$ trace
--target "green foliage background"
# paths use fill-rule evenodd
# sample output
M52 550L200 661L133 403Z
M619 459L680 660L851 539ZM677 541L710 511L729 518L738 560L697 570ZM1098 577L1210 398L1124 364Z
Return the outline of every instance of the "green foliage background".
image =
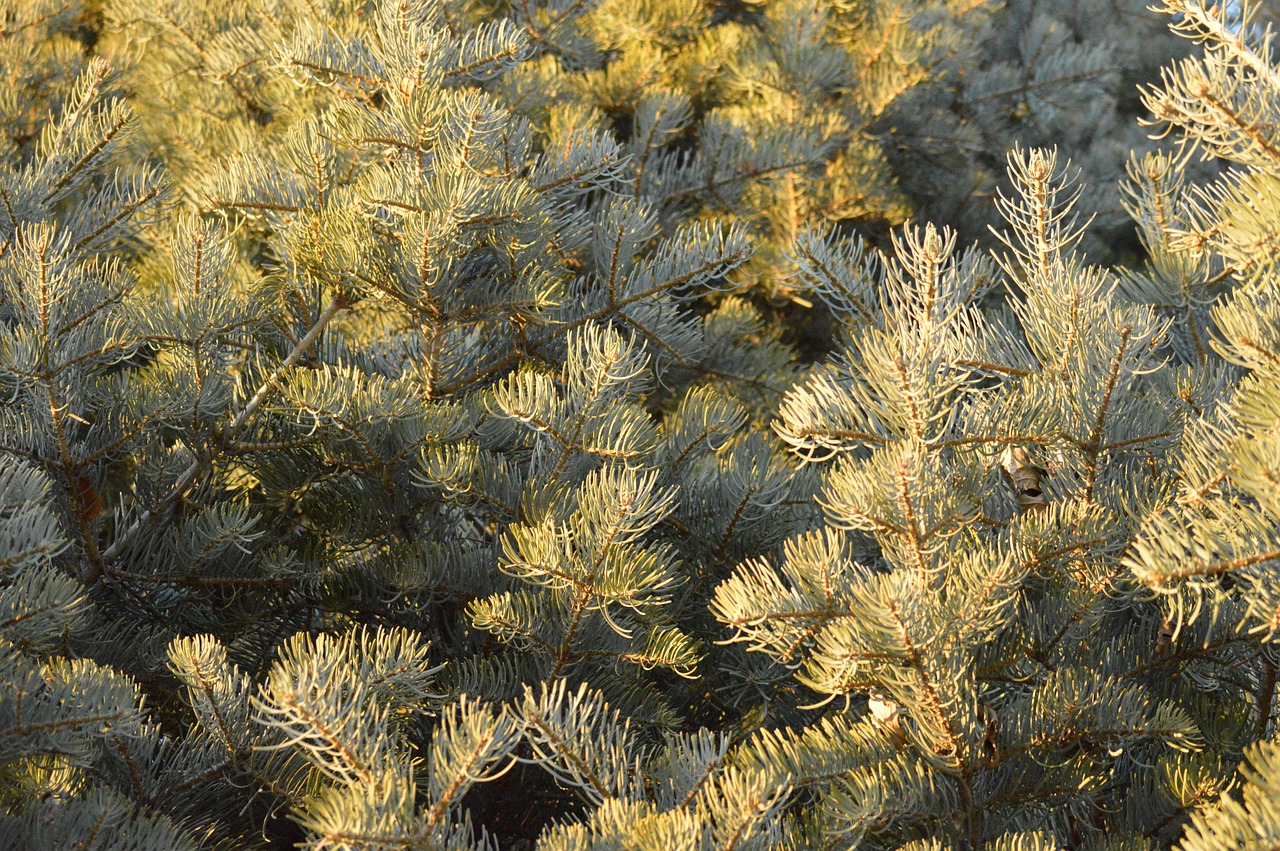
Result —
M525 1L338 0L0 0L0 846L114 849L348 849L1273 848L1280 840L1280 763L1275 704L1280 616L1280 76L1265 8L1098 0Z

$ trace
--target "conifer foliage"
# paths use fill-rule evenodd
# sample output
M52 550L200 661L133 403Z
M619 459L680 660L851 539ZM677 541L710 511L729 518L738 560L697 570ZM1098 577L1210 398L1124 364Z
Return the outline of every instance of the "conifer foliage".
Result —
M0 846L61 849L1022 849L1274 847L1280 839L1276 706L1280 596L1280 61L1255 9L1168 0L1149 12L1127 3L829 2L315 0L206 4L183 0L24 1L0 4ZM1108 47L1085 21L1112 13L1131 40ZM1152 143L1125 123L1137 81ZM1136 223L1140 252L1115 227L1117 205Z

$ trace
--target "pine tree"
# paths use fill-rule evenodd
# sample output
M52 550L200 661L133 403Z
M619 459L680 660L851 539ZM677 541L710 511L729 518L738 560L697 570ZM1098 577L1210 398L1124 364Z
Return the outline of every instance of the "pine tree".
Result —
M3 7L0 196L0 846L47 848L922 848L1249 847L1274 840L1277 538L1280 529L1273 123L1280 72L1255 12L1165 0L1183 49L1153 35L1160 17L1124 17L1127 41L1106 47L1089 24L1114 4L932 2L291 2L203 5L181 0L107 0L99 6L26 3ZM1144 78L1151 125L1181 146L1154 151L1120 120L1138 109L1122 92ZM1136 221L1144 260L1118 236L1104 183L1128 155L1128 180L1117 195ZM993 239L967 248L992 219L980 199L1000 185ZM818 302L830 319L830 339L802 328Z

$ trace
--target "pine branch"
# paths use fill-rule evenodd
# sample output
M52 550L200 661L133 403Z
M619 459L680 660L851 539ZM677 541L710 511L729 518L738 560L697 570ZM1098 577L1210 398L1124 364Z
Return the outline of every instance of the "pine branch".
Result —
M297 364L333 319L348 304L344 295L335 296L308 331L297 343L222 432L218 445L192 462L179 476L165 497L154 508L144 511L101 555L100 564L96 564L81 580L90 585L100 578L104 569L124 553L136 536L164 518L169 510L183 499L197 483L197 479L210 467L219 451L227 446L237 432L267 400L285 373Z

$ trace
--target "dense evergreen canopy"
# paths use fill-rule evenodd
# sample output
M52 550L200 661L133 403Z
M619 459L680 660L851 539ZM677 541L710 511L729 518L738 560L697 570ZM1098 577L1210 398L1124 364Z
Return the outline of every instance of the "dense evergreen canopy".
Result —
M0 0L0 847L40 849L897 849L1262 849L1280 845L1280 744L1275 697L1280 653L1280 73L1264 8L1168 0L777 0Z

